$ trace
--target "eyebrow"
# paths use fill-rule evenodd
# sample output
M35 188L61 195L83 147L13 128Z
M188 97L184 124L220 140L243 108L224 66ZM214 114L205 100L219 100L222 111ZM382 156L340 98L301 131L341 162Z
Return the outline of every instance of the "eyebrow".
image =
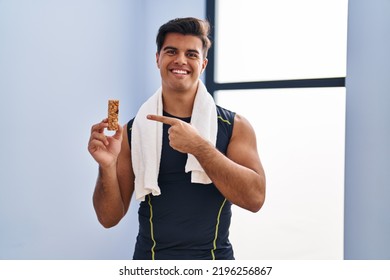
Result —
M193 49L189 49L188 51L187 49L187 52L191 52L199 54L201 53L197 50Z
M167 46L163 48L164 52L166 50L177 50L177 48L171 46Z
M170 50L178 50L178 48L170 46L167 46L163 48L163 51ZM186 52L190 52L200 54L200 52L198 50L194 49L190 49L186 50Z

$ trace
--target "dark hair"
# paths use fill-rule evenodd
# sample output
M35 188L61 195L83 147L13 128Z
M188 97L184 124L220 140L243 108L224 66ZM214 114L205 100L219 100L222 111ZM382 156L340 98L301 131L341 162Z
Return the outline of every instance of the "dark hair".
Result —
M157 50L159 54L164 43L165 38L168 33L179 33L185 35L193 35L198 37L202 41L204 58L208 56L207 55L208 51L211 46L211 42L209 38L210 26L209 22L206 20L201 20L196 18L190 17L185 18L178 18L171 20L164 24L160 27L156 38Z

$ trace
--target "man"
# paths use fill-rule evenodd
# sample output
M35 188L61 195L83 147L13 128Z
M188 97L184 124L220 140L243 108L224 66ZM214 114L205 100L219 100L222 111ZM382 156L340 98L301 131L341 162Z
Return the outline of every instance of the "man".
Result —
M108 125L106 119L92 127L88 150L99 165L99 172L93 199L95 210L100 223L106 228L115 226L127 212L133 192L141 202L139 209L139 231L133 259L234 259L233 250L228 238L231 215L231 205L233 204L256 213L263 205L265 197L265 175L258 155L254 130L246 119L214 104L211 112L216 116L208 120L203 113L204 105L198 105L201 94L206 89L199 78L207 65L207 52L211 44L208 38L209 27L208 22L193 18L182 18L169 21L160 28L157 37L157 47L156 60L162 79L161 89L162 115L149 114L132 120L122 127L111 137L105 135L104 130ZM136 152L138 157L139 143L134 139L140 136L144 127L161 124L162 142L157 159L151 159L158 162L158 183L157 190L137 195L136 178L147 177L138 166L150 160L134 160ZM198 183L191 176L198 171L186 172L188 162L193 156L210 183ZM215 120L217 128L214 141L201 134L201 130L209 130ZM191 123L196 113L199 118L205 118L197 128ZM149 149L145 148L140 154L156 151L154 146ZM150 133L146 137L161 139Z

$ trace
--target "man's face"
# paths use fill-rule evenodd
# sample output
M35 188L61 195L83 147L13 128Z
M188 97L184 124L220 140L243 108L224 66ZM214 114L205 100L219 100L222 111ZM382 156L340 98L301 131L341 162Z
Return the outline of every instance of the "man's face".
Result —
M207 65L207 59L203 57L202 41L198 37L191 35L184 35L177 33L168 33L165 38L165 40L160 52L156 54L157 63L162 79L163 90L179 92L196 91L199 77Z

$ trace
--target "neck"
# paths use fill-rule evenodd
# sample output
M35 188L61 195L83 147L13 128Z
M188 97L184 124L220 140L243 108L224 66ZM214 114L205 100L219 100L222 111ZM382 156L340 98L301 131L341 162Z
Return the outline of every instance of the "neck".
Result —
M195 95L193 96L180 96L176 95L166 94L163 91L162 97L163 101L163 105L164 111L172 115L179 117L189 117L192 115L192 111L194 102Z
M162 93L163 105L164 111L172 115L179 117L191 117L195 98L197 92L197 88L194 90L185 92L181 92L165 91L163 87Z

